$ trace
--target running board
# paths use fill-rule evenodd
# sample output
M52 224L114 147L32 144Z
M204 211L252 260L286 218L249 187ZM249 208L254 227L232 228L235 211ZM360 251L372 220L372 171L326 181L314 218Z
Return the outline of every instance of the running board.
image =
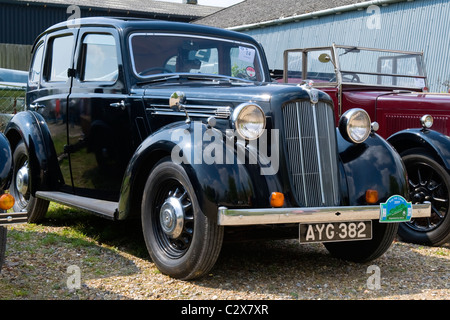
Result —
M50 201L56 202L73 207L74 207L100 215L104 217L112 220L116 220L116 212L118 212L118 202L94 199L61 192L36 191L36 197Z

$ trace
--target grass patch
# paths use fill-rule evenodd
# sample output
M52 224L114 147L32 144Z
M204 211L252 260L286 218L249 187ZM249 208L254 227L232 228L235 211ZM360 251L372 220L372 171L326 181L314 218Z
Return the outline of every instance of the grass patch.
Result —
M95 215L76 209L55 203L51 202L45 220L41 223L46 226L64 227L61 231L57 231L57 235L61 236L60 240L64 241L74 247L88 247L95 243L97 245L106 245L112 250L119 249L141 258L148 258L148 254L142 234L141 227L139 219L122 221L111 221ZM46 240L51 242L51 239Z

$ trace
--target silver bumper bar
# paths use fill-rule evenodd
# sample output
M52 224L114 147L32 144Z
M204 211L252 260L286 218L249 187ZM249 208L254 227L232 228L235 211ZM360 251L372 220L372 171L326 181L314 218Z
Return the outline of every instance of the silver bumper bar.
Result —
M380 216L380 205L374 205L372 206L355 206L333 207L292 208L279 208L245 209L229 209L225 207L220 207L218 211L218 224L224 226L256 225L265 224L311 223L348 221L379 220ZM412 218L422 218L431 216L431 203L421 204L413 205Z
M0 213L0 226L4 226L8 225L15 224L27 223L28 218L27 217L27 212L8 212L4 213Z

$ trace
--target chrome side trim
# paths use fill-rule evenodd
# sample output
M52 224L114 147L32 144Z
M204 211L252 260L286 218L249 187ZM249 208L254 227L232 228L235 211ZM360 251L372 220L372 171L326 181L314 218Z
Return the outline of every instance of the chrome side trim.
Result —
M219 207L218 212L218 224L222 226L235 226L250 225L273 224L298 223L327 222L353 221L370 220L379 220L380 216L380 205L372 205L370 206L358 206L326 207L294 208L272 208L250 209L229 209L225 207ZM414 203L412 217L415 218L431 217L431 203L415 204Z
M185 105L187 111L190 115L200 117L207 117L214 116L218 118L229 119L232 113L232 108L228 106L216 106L194 105ZM146 111L152 112L159 115L178 115L178 112L172 110L169 105L152 104L151 106L146 108ZM184 111L181 115L185 115Z

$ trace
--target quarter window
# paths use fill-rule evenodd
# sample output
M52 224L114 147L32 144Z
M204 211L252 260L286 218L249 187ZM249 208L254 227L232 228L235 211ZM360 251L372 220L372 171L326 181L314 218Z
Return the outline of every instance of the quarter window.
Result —
M83 40L83 62L81 80L84 81L108 81L106 82L116 81L118 77L118 65L115 39L112 35L102 34L87 34Z
M37 49L35 52L33 61L32 66L30 69L30 82L34 83L38 83L40 77L42 64L43 50L44 47L42 43Z

